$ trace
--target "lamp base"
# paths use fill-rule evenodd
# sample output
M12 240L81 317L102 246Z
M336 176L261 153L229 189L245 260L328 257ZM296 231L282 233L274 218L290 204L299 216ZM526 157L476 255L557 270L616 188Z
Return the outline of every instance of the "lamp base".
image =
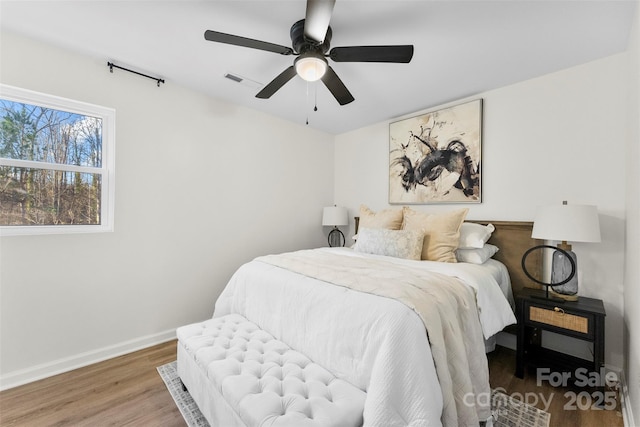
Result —
M557 298L552 296L546 297L548 296L536 295L531 295L531 298L548 301L558 303L565 303L566 301L565 299Z
M547 286L544 295L534 294L531 295L532 298L549 301L557 303L564 303L565 301L564 299L558 298L552 295L550 295L549 286Z
M558 245L565 252L554 251L552 261L551 283L559 283L561 282L570 276L572 269L571 261L567 259L567 255L572 258L576 274L577 272L577 259L576 254L572 251L569 245ZM569 281L559 286L551 286L550 292L556 297L569 301L578 301L578 275L574 274Z
M550 295L555 299L560 299L563 301L577 301L578 297L577 293L572 295L564 294L556 292L552 289L550 291Z
M556 247L548 245L541 245L535 246L527 250L524 254L521 261L522 270L529 279L536 283L545 287L545 295L531 295L534 298L563 303L568 300L577 300L577 283L575 254L570 251L570 246L563 244ZM552 264L551 283L544 282L533 276L528 272L526 262L527 256L533 251L544 248L555 249L553 256ZM552 296L549 295L550 291L551 286L555 291ZM568 289L563 286L571 281L571 285Z
M345 238L343 233L336 227L334 227L331 231L328 236L328 243L330 247L344 247L345 243Z

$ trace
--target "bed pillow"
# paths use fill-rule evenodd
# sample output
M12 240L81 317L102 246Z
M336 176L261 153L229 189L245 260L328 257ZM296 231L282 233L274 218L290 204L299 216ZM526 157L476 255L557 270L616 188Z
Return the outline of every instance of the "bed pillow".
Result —
M463 249L482 248L491 236L495 228L492 224L485 225L468 222L464 222L460 229L460 234L459 249Z
M420 260L422 251L424 236L422 232L416 231L363 228L359 230L357 242L354 246L355 251L364 253L389 256L399 258L415 260Z
M477 264L483 264L494 255L498 252L499 248L493 245L489 244L485 244L482 248L464 249L459 249L456 251L456 255L458 262L463 262Z
M424 241L421 259L425 260L457 263L455 252L459 244L460 232L460 228L468 211L466 208L442 213L426 213L416 211L408 207L403 207L403 230L416 230L424 233Z
M359 229L364 228L369 228L386 229L397 230L401 229L403 218L403 211L400 209L388 209L382 210L376 213L364 205L360 205L359 222Z

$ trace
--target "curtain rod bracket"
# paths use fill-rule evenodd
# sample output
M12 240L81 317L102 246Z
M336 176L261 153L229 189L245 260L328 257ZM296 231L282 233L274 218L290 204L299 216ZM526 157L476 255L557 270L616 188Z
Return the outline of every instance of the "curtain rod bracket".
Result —
M160 78L155 77L135 71L124 67L119 66L111 62L107 62L107 64L109 68L111 73L113 73L113 68L115 68L145 77L156 81L157 85L159 88L161 83L165 84L165 80Z

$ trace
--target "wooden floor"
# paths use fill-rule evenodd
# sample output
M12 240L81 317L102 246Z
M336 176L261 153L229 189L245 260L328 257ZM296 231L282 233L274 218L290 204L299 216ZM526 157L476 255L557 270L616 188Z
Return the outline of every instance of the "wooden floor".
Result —
M164 427L185 426L183 419L155 368L176 359L176 341L163 344L33 383L0 392L0 426L27 426L31 427L48 426L160 426ZM530 375L521 380L512 376L515 369L515 352L498 346L496 351L489 355L490 379L492 388L504 388L509 395L529 396L531 404L532 395L542 393L548 400L551 396L551 426L609 427L622 426L623 422L619 411L589 410L565 411L564 407L567 401L564 395L565 390L545 385L538 387L534 376ZM545 409L541 398L536 407Z
M585 391L559 387L552 387L545 381L538 387L535 373L526 371L524 379L520 379L514 376L515 368L515 351L498 346L494 352L488 354L490 374L490 384L492 388L502 388L507 395L520 399L541 409L545 410L545 401L549 405L547 410L551 415L550 427L623 427L623 421L618 398L615 410L606 410L600 409L595 405L590 405L586 395L577 402L570 398L570 394L576 394ZM594 409L582 410L578 408L591 406ZM566 398L565 393L570 393Z
M186 424L157 371L156 367L176 359L176 340L166 343L22 386L0 392L0 426L27 426L31 427L50 426L89 426L93 427L112 426L141 426L184 427Z

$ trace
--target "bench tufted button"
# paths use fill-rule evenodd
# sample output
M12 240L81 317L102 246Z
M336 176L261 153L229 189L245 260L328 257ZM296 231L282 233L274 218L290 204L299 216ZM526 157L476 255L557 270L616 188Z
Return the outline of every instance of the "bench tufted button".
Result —
M271 372L272 372L271 375L276 379L282 381L283 379L283 373L281 368L277 369L272 369Z
M210 385L220 391L227 404L250 426L289 424L297 425L320 426L322 420L341 419L340 425L354 427L362 424L362 414L366 393L335 377L331 373L302 354L290 348L239 315L226 315L206 322L179 335L180 342L196 363L205 368L206 378Z

